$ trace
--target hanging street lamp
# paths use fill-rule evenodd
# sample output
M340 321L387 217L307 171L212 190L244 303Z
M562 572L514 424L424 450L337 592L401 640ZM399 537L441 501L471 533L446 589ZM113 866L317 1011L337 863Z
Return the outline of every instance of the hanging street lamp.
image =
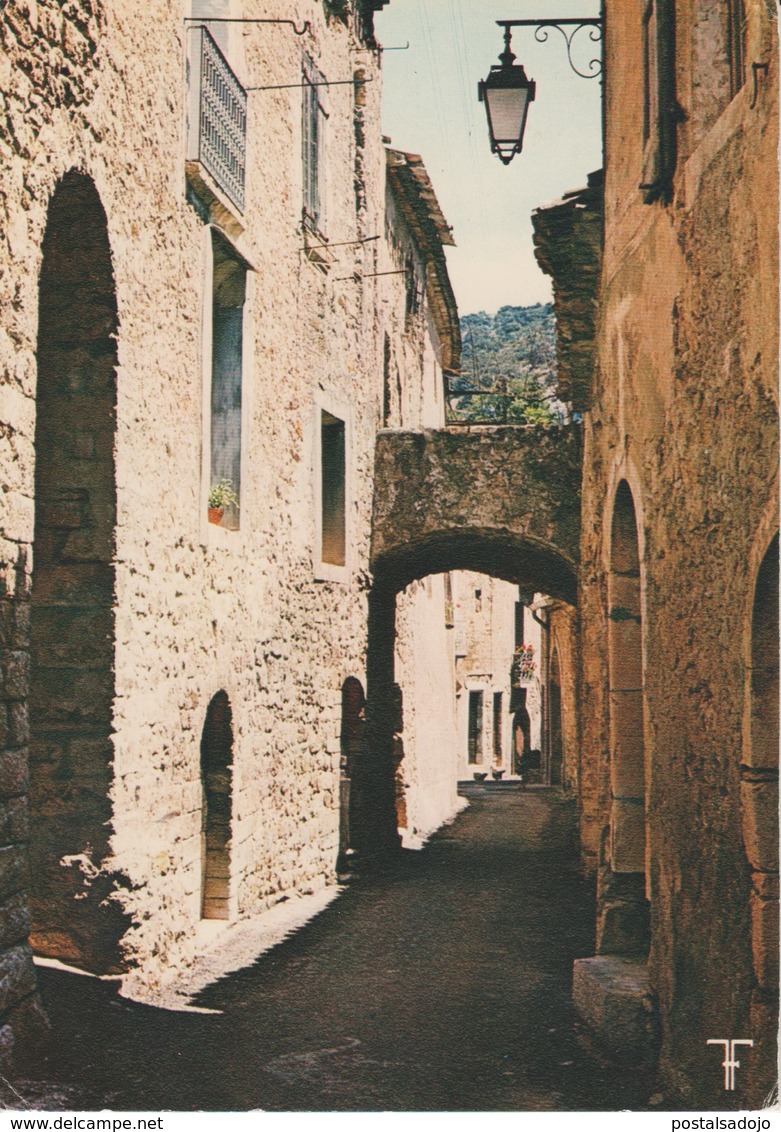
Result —
M478 83L478 100L485 103L491 144L491 152L497 154L505 165L509 164L515 154L521 151L529 103L535 99L536 83L527 78L523 66L514 64L515 56L510 48L511 28L508 24L505 28L505 50L500 54L501 66L492 65L488 77Z
M529 103L535 100L536 83L528 78L522 65L515 65L516 58L511 49L511 32L513 27L527 26L536 28L535 37L539 42L547 41L549 28L556 28L565 38L570 68L582 78L592 78L602 75L601 59L591 59L586 72L575 66L572 55L572 40L581 28L588 27L590 39L594 42L601 40L603 20L596 18L520 20L497 21L497 25L504 28L504 50L500 55L501 66L492 65L486 79L478 83L478 99L485 103L492 154L496 153L504 164L508 165L516 154L521 152Z

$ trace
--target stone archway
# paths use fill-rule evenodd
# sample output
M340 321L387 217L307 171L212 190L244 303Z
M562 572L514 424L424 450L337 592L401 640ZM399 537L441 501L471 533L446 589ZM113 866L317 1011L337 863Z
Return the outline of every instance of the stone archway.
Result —
M112 723L114 696L114 547L116 516L116 487L114 462L118 317L106 217L92 180L72 170L59 183L50 202L40 278L35 447L36 457L34 555L31 602L30 761L32 943L39 953L101 972L122 969L117 944L126 924L116 904L107 899L114 885L105 865L111 835L113 762Z
M410 582L440 572L461 569L487 574L535 591L546 593L574 605L576 586L575 570L570 560L555 547L508 531L452 530L432 531L416 541L410 540L404 548L396 545L384 556L376 556L372 562L374 582L369 598L367 669L367 737L364 761L352 784L360 800L360 816L355 828L356 846L364 856L380 856L399 848L395 784L398 765L397 742L399 707L395 675L396 597Z

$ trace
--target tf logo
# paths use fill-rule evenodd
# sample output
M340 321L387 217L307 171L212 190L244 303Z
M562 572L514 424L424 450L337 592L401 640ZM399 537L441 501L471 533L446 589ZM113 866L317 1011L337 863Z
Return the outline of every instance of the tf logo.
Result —
M722 1063L725 1075L724 1091L735 1091L735 1070L741 1067L741 1062L735 1058L735 1051L737 1046L746 1046L753 1047L754 1043L752 1039L707 1039L707 1045L720 1045L724 1046L725 1057Z

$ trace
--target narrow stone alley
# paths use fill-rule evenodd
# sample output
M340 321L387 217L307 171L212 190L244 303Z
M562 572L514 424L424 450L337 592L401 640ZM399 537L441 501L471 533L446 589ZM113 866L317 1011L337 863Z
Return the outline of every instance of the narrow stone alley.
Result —
M618 1073L586 1047L570 1004L572 959L593 954L593 886L581 874L575 849L575 802L557 791L509 784L465 786L470 806L419 851L407 851L385 872L358 876L318 917L245 969L221 979L200 993L193 1004L216 1013L176 1013L118 998L115 984L40 967L41 988L57 1037L47 1058L36 1067L37 1080L19 1081L2 1098L8 1108L47 1106L65 1109L374 1111L609 1110L647 1107L653 1086L636 1072Z

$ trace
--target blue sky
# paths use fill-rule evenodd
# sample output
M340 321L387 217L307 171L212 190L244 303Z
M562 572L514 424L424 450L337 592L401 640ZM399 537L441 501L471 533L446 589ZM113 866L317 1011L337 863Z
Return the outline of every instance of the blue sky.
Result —
M457 247L447 250L449 269L461 314L496 310L503 305L529 305L551 299L550 280L540 272L533 257L531 210L585 184L587 174L601 166L600 80L582 79L570 72L563 36L552 29L547 43L536 43L534 28L515 29L512 46L518 60L537 84L536 101L530 105L523 151L507 168L490 152L484 106L477 101L477 84L497 61L504 39L496 19L598 16L598 0L392 0L375 19L378 41L388 48L410 45L407 51L388 51L383 54L383 131L391 136L393 147L422 155L448 223L452 224ZM585 29L572 46L577 61L583 66L596 54Z

